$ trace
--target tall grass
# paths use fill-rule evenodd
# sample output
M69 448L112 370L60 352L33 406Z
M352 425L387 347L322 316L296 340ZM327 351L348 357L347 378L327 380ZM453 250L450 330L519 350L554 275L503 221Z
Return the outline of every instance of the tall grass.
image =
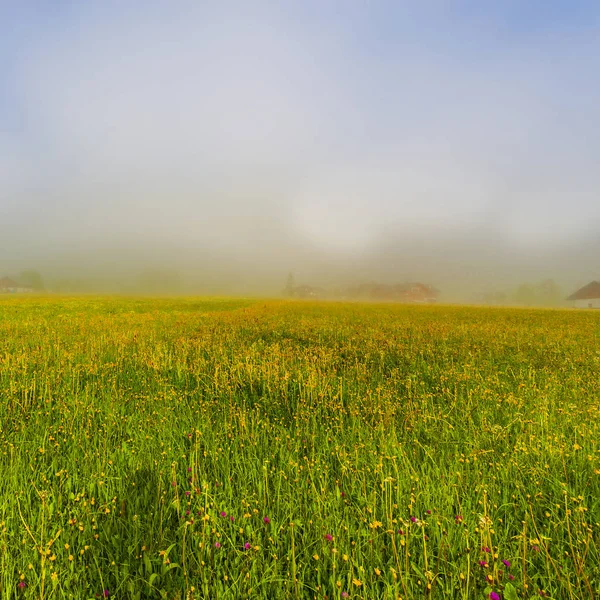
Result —
M151 300L79 298L0 299L0 594L2 598L232 599L243 598L548 598L582 599L600 597L600 315L593 312L309 303L239 300Z

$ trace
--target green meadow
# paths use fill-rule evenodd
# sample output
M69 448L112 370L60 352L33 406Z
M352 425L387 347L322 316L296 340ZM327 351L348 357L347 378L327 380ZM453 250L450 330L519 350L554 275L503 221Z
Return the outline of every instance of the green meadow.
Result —
M0 597L43 599L295 599L513 599L521 598L590 599L600 597L600 312L586 311L321 303L244 299L161 299L26 297L0 297Z

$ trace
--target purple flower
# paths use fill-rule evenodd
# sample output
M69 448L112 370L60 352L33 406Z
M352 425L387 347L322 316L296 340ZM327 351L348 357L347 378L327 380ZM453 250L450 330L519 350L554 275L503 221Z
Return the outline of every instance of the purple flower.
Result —
M487 568L489 566L487 562L484 560L480 560L479 563L480 566L484 568Z
M345 492L341 491L343 492L340 492L341 497L344 497L345 496Z
M235 520L233 516L231 516L230 519L231 522L234 522Z
M217 541L214 545L217 549L221 547L221 544L218 542Z
M411 522L415 523L417 522L417 518L413 516L410 517Z
M110 593L108 589L105 589L103 593L104 597L109 597L110 595Z
M226 517L227 515L228 514L224 511L223 511L220 513L221 517Z
M330 534L326 534L324 537L326 540L331 542L333 540L333 536Z
M400 535L404 535L406 533L402 530L400 529L396 532Z
M191 493L190 491L186 491L185 494L185 495L189 497Z
M343 593L342 591L341 597L345 598L349 597L349 594L348 593L344 591Z
M461 515L456 515L455 518L455 523L462 523L464 520L463 516Z
M489 594L489 596L490 600L500 600L500 595L497 593L493 591Z
M486 546L483 546L482 549L482 551L486 553L490 553L490 548Z
M501 562L508 568L512 567L511 566L511 564L509 560L503 559Z
M426 514L429 515L431 514L431 510L426 510Z
M25 588L27 585L24 581L20 581L18 584L18 587L21 588Z
M515 579L514 575L510 574L508 576L509 580L513 581Z
M247 541L244 545L244 548L245 550L249 550L251 548L251 544L248 542Z
M267 516L266 515L263 519L263 521L265 524L269 524L271 521L269 517Z
M188 467L187 471L190 472L192 471L192 468L190 467Z

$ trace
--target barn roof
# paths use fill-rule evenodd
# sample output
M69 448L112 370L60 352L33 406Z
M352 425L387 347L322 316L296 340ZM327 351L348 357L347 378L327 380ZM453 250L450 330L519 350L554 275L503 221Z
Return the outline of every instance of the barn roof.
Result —
M0 278L0 288L7 288L18 287L18 285L15 281L8 277L4 277Z
M593 281L578 290L566 299L570 301L579 300L584 300L600 298L600 281Z

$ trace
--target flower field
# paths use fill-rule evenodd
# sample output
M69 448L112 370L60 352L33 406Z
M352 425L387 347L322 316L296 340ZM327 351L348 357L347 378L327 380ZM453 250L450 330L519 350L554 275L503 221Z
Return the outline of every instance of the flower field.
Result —
M589 599L600 597L600 312L423 306L373 305L218 299L163 299L8 297L0 298L0 598L228 599L249 598L371 599L522 598Z

